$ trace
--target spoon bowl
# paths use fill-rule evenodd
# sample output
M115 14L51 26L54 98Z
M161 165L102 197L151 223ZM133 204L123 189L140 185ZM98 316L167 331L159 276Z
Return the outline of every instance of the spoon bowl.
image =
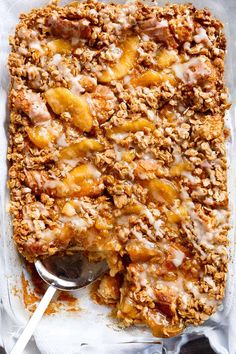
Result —
M35 266L38 273L45 282L50 285L46 291L37 308L10 353L11 354L19 354L23 353L24 349L31 337L35 329L42 317L48 305L55 294L57 289L65 291L77 290L88 285L97 279L107 271L108 267L106 261L104 260L97 262L90 262L81 252L70 255L54 255L48 258L35 261Z
M104 260L97 262L90 262L81 252L70 255L55 255L45 259L35 261L35 266L38 273L43 280L50 285L52 285L56 288L65 291L76 290L83 287L88 285L94 281L107 271L108 267L106 261Z

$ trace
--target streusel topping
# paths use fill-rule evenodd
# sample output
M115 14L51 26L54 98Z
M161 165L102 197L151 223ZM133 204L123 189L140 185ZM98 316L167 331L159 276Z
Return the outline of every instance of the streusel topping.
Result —
M224 59L226 44L222 24L206 10L199 10L190 5L149 6L139 2L122 5L89 1L81 3L74 2L63 8L56 3L22 15L14 37L9 40L13 50L8 58L11 81L9 100L11 114L9 158L10 164L11 211L13 216L14 238L19 250L28 261L62 252L86 251L90 258L103 257L107 259L110 270L97 285L93 293L94 300L111 306L122 325L147 324L155 336L174 336L190 324L199 325L213 313L223 298L227 271L227 236L229 225L225 140L228 134L224 126L225 112L228 108L227 93L224 83Z

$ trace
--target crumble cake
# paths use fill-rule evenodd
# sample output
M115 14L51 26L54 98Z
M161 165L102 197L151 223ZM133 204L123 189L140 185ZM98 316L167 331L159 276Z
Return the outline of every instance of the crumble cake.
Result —
M62 252L86 251L89 257L106 257L110 269L93 290L92 297L96 301L113 307L113 312L123 326L148 325L155 337L178 335L188 324L199 325L214 312L224 297L228 258L227 252L229 221L225 140L228 134L224 126L225 112L229 107L224 79L224 58L226 47L223 25L206 10L199 10L190 5L149 6L139 2L122 5L89 1L81 3L75 2L61 8L57 2L21 15L14 37L9 38L12 49L9 59L11 86L9 96L10 118L8 158L10 162L9 181L15 241L19 251L28 261Z

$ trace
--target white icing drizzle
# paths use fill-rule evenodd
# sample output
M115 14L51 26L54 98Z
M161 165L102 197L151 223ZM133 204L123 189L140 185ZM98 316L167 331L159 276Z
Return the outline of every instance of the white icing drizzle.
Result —
M64 159L61 161L60 162L61 166L62 166L66 167L67 165L71 167L72 167L72 168L77 166L79 161L79 158L75 158L71 159Z
M128 151L117 144L114 144L113 147L114 147L114 151L116 156L116 160L119 161L123 160L122 159L122 157L125 151Z
M199 57L192 57L188 62L175 64L172 67L174 71L176 76L182 81L187 84L193 84L197 82L197 75L199 74L203 76L209 74L210 70L210 69L205 62L205 58Z
M175 249L174 252L174 258L172 259L172 263L177 267L179 267L182 263L185 257L185 255L182 251Z
M24 47L20 46L18 48L18 52L23 55L25 55L23 56L27 55L28 51L28 49Z
M163 221L160 219L156 220L153 215L151 211L147 208L145 208L144 211L145 216L148 218L149 223L153 226L155 231L155 235L158 237L163 238L163 233L161 229L162 224L163 226Z
M29 91L24 93L27 100L31 103L30 107L29 116L32 120L38 121L39 124L41 120L43 122L46 120L50 120L51 117L49 113L46 105L39 94L37 94Z
M211 286L213 290L216 291L217 289L217 288L213 279L211 276L204 276L203 279L209 286L210 284L210 288Z
M154 157L152 153L148 152L147 153L143 153L142 158L144 160L149 160L154 161Z
M43 240L47 242L53 242L51 241L55 240L55 232L52 230L48 228L47 229L40 231L37 232L37 236L41 239L39 240Z
M62 58L61 54L58 54L58 53L54 55L51 61L51 62L53 65L57 65L61 62Z
M75 76L72 75L71 71L67 66L62 60L63 59L61 55L59 54L55 54L53 57L53 58L50 63L51 65L55 65L62 76L71 86L71 87L70 91L74 94L76 95L80 95L84 90L80 83L81 75Z
M147 115L150 120L155 121L157 120L157 117L154 111L152 110L147 110Z
M146 208L145 210L145 214L149 221L152 226L155 222L155 218L154 218L152 213Z
M87 229L89 225L88 221L78 216L74 216L70 217L66 216L60 216L59 221L60 221L64 223L71 223L76 230L81 231Z
M100 171L96 169L93 165L89 165L89 170L91 174L92 174L94 178L98 179L102 176L101 175Z
M123 80L125 85L129 84L129 83L131 79L132 78L128 75L126 75Z
M119 60L123 53L123 52L120 48L116 47L117 46L113 43L108 47L108 51L107 49L106 54L112 58L114 60Z
M199 300L203 303L205 303L209 305L213 306L217 305L217 300L213 299L210 299L206 293L200 293L200 292L197 286L191 282L187 282L186 285L187 289L193 294L195 298Z
M199 43L204 42L207 46L211 46L211 42L207 34L205 29L202 27L200 27L196 29L197 34L193 37L194 41L197 43Z
M199 177L191 175L193 174L188 171L183 171L181 174L187 178L193 185L198 184L200 182Z
M150 37L148 35L144 34L142 35L142 39L144 42L148 42L150 39Z
M41 44L39 40L34 40L29 43L29 48L38 50L41 54L42 53L44 52L42 48Z
M115 140L116 141L120 141L126 138L129 134L127 133L115 133L111 135L111 138Z
M176 165L177 164L182 162L183 161L182 159L181 150L179 146L175 145L173 148L173 152L172 154L175 160Z
M193 202L191 200L186 190L185 190L181 192L181 198L186 209L189 215L190 216L194 226L194 231L196 235L198 242L194 240L192 240L193 246L201 252L203 256L207 256L207 254L202 250L200 246L203 245L208 248L210 249L212 248L212 244L214 241L215 236L221 231L221 229L224 225L223 220L226 220L226 214L224 213L222 214L222 218L221 225L218 225L217 230L214 226L214 230L209 230L209 226L212 229L207 223L207 226L204 222L198 215L195 211L195 207Z
M59 185L59 181L55 180L49 180L44 183L44 188L47 189L56 189ZM37 182L38 184L38 181Z
M71 89L70 90L73 94L78 95L80 95L80 93L84 92L84 89L79 82L81 77L79 74L77 77L74 77L71 73L69 74L68 72L67 77L68 78L71 85Z
M57 140L57 145L61 147L65 147L69 145L68 144L66 141L66 137L64 133L60 135Z
M188 293L183 293L182 295L181 293L182 304L183 308L187 309L186 308L188 307L188 303L191 297Z

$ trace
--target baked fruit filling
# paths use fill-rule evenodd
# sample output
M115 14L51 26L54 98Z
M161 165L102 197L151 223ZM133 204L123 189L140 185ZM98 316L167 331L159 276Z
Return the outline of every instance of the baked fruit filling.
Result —
M226 44L222 24L206 10L199 10L190 5L147 6L139 2L122 5L89 1L81 3L74 2L62 8L55 3L22 15L14 36L9 39L12 49L9 59L11 86L9 96L10 118L8 158L10 162L9 182L15 242L20 253L31 263L38 257L47 257L56 253L85 251L90 259L107 258L109 272L93 287L92 298L99 303L111 306L121 326L148 325L155 337L173 336L181 332L189 324L199 325L216 310L224 296L228 259L227 252L229 221L225 140L229 132L224 127L225 112L229 107L224 79L224 59Z

